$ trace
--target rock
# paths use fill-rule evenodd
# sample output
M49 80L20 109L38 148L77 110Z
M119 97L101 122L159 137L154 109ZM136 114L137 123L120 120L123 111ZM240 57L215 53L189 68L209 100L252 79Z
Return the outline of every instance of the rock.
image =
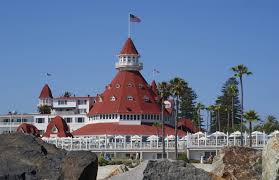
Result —
M126 167L128 166L123 165L119 165L119 166L113 169L112 170L109 174L107 178L108 178L119 175L120 174L124 173L130 170Z
M146 168L143 173L144 177L143 176L143 180L208 180L212 179L209 173L208 173L201 169L196 168L192 165L186 163L182 161L177 161L171 162L167 160L162 160L164 161L149 161Z
M256 150L251 148L241 147L224 147L220 152L215 158L212 165L213 169L212 173L216 175L225 179L238 180L256 180L261 179L262 170L261 165L261 151Z
M264 148L262 155L262 165L263 169L262 176L263 180L279 180L279 137L275 137L271 139L270 139L267 144Z
M91 179L96 179L97 169L97 157L94 153L84 152L71 152L67 153L66 151L59 149L52 145L46 143L39 138L34 137L34 136L21 133L15 133L13 134L6 134L0 135L0 179L11 180L36 180L40 179L51 180L59 180L66 179L70 180L83 179L87 179L88 175L92 175Z

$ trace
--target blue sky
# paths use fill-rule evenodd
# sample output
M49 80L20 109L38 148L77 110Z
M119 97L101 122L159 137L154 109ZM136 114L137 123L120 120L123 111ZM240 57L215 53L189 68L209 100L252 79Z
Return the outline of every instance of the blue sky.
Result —
M130 1L74 1L70 0L50 1L14 1L0 1L0 60L1 64L0 75L0 113L4 113L14 110L21 112L36 112L37 98L41 89L45 82L45 75L48 71L52 76L49 81L55 96L61 95L65 90L70 91L77 95L95 94L102 91L115 75L114 64L117 60L117 55L127 37L128 13L131 12L141 18L142 22L132 27L133 33L132 37L142 57L141 60L144 64L143 74L148 81L152 81L152 70L156 67L161 73L154 78L158 81L168 80L176 76L186 79L199 96L199 101L207 105L212 104L220 93L221 87L225 80L231 76L230 67L239 64L245 64L255 75L244 79L245 87L245 109L254 109L260 113L262 118L271 113L279 118L279 34L279 5L278 1L238 0L230 1L218 0L169 1L154 0Z

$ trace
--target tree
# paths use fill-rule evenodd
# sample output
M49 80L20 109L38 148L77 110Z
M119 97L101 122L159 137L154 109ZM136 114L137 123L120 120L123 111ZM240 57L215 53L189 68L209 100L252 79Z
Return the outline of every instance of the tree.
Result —
M275 130L279 130L279 123L275 116L269 115L265 120L263 124L260 124L254 127L254 130L263 131L268 134L269 134L275 131Z
M231 98L231 126L232 124L231 128L234 129L234 116L235 118L234 113L234 108L235 98L238 94L238 90L236 84L231 84L227 89L228 94Z
M156 134L159 138L159 130L162 126L162 124L158 122L154 122L152 126L156 128L156 129L157 134ZM164 142L164 139L163 140Z
M165 140L164 142L165 136L165 121L164 116L165 106L164 101L168 99L171 94L170 93L170 85L166 82L160 82L158 86L158 90L160 94L160 98L159 103L161 103L161 113L162 129L162 142L163 150L162 148L163 153L162 158L164 158L166 153L165 146Z
M219 104L215 106L216 118L216 131L217 129L217 125L218 127L218 131L221 131L221 126L220 117L220 113L221 107Z
M220 105L221 106L220 111L220 118L219 116L220 122L220 127L223 132L228 131L228 132L235 131L237 126L235 127L234 123L235 124L240 124L240 115L241 107L239 99L238 91L237 87L238 83L235 77L230 77L224 84L221 91L222 94L218 97L215 103ZM231 121L233 125L231 125L230 121Z
M213 105L209 105L207 108L208 112L209 110L210 118L210 132L214 132L212 131L213 125L212 127L213 122L212 124L213 120L213 115L215 110L215 106Z
M205 108L205 107L202 103L198 103L196 106L197 118L197 124L200 130L202 129L201 120L201 110L204 110Z
M240 82L241 90L241 124L240 122L241 128L241 146L243 146L243 118L244 104L243 102L244 98L243 81L243 76L246 75L252 75L252 71L251 73L246 66L242 65L238 65L238 66L233 67L230 69L234 72L234 76L239 78Z
M68 91L65 91L63 97L71 97L72 95L72 93Z
M245 113L244 113L243 117L249 122L249 133L250 139L249 137L250 143L250 147L252 147L252 122L258 121L260 119L256 111L252 110L249 111Z
M177 135L178 135L177 132L178 117L179 109L179 103L181 100L181 98L185 93L186 88L187 84L183 79L176 77L174 79L170 80L170 90L171 94L175 101L176 108L175 119L175 155L177 160L178 158L178 151L177 142L178 144Z
M47 105L40 105L38 108L38 112L41 114L51 114L51 107Z
M178 115L180 116L178 117L182 117L196 121L197 121L196 105L197 94L194 91L189 85L186 81L185 88L185 90L181 97L180 110Z

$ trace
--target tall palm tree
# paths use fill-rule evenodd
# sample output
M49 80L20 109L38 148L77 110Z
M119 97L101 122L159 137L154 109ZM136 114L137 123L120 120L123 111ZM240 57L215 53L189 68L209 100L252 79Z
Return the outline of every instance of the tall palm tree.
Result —
M237 91L237 86L233 84L234 85L230 85L227 90L228 93L231 98L231 104L232 102L231 107L231 119L232 121L231 120L232 129L234 129L234 102L235 104L234 99L237 94L236 95Z
M212 119L213 113L215 110L215 106L213 105L209 105L207 108L208 112L209 110L210 116L210 130L211 132L212 123ZM217 126L216 125L216 127L217 127Z
M204 110L205 109L205 105L204 105L201 103L197 103L196 108L197 113L197 117L198 123L197 121L199 129L201 130L201 119L200 118L201 110Z
M177 132L178 116L179 108L179 103L181 99L181 98L185 92L187 84L183 79L176 77L174 79L170 80L170 90L171 94L175 100L176 107L175 120L175 155L177 160L178 158L178 151L177 146L178 142L177 137L178 133Z
M218 127L218 131L221 131L221 127L220 116L221 105L217 105L215 106L216 116L216 121L217 119L216 124L216 132L217 130L217 125Z
M230 124L230 109L228 105L225 109L225 112L227 112L227 132L229 130Z
M163 145L162 154L162 158L165 158L166 153L165 146L165 140L164 142L165 136L165 123L164 114L165 106L164 101L168 99L171 94L170 93L170 85L166 82L161 82L160 84L159 82L158 89L160 94L160 98L159 102L161 103L161 113L162 129L162 147Z
M258 121L260 119L259 116L256 111L252 110L249 111L245 113L244 113L243 117L249 122L249 131L250 139L249 137L250 143L250 147L252 147L252 122Z
M236 66L231 68L231 69L234 73L234 76L239 78L240 82L241 90L241 146L243 146L243 117L244 105L243 100L244 98L243 82L243 76L245 75L249 76L247 75L252 75L252 72L249 71L247 67L241 64L241 65Z

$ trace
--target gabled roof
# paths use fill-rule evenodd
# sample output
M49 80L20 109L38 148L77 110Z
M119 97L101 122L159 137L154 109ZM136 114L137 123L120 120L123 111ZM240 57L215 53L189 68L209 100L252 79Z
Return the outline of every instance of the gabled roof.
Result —
M34 125L26 123L22 123L17 129L17 132L23 132L21 133L31 134L37 137L40 137L39 131Z
M123 55L124 54L138 55L139 54L131 38L128 38L125 43L120 53L121 54Z
M55 118L51 120L51 121L48 125L46 131L43 136L46 137L50 137L52 135L56 135L58 137L73 137L66 122L62 117L58 116L55 117ZM57 132L53 132L53 129L56 128Z
M96 102L90 111L89 116L100 114L125 113L123 114L160 114L161 110L160 105L156 101L155 96L152 90L146 81L143 77L140 72L136 71L119 71L111 83L107 86L105 91L98 97L96 97ZM132 97L133 98L129 100L128 97Z
M47 85L49 84L45 84L41 92L39 97L40 99L49 98L53 98L51 90L49 86Z
M189 120L191 119L182 118L178 120L178 128L180 128L184 130L185 132L185 130L191 133L195 133L199 131L199 130L193 122L194 121Z
M96 124L89 124L82 127L73 132L74 137L75 136L90 136L97 135L141 135L145 136L156 135L158 134L161 135L161 128L156 128L155 126L143 124L141 125L127 125L116 123L98 123ZM175 133L174 128L167 126L165 126L165 132L166 136L169 135L174 135ZM181 137L186 135L185 131L179 130L178 131L178 135Z

